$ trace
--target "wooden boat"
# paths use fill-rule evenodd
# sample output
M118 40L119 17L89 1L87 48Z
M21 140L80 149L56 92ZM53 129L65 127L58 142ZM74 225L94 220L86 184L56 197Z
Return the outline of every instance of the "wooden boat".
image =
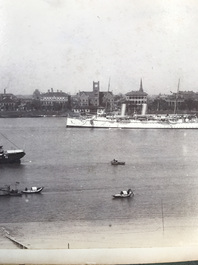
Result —
M117 160L116 161L115 159L111 161L111 165L125 165L125 162L121 162Z
M127 191L122 191L119 193L111 196L113 196L113 198L129 198L134 196L134 194L132 190L130 189Z
M12 190L9 192L9 196L22 196L22 192L17 190Z
M31 189L26 188L26 189L21 192L25 194L30 194L41 193L44 188L45 187L31 187Z
M18 188L12 189L11 190L10 185L5 185L4 187L0 187L0 196L22 196L22 192L17 189Z

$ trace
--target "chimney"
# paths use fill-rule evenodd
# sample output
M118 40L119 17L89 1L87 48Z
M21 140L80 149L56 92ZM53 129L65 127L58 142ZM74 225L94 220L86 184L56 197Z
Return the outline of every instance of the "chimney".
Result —
M6 94L6 89L4 89L4 94Z
M51 92L53 93L53 88L51 88Z

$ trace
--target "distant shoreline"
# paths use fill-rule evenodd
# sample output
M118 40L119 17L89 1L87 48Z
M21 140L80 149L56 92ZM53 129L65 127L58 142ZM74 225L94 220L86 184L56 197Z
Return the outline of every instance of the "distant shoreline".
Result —
M48 117L67 117L68 113L66 112L48 111L0 111L0 118L31 118Z
M0 111L0 118L32 118L49 117L66 117L71 115L72 116L77 116L70 110L66 110L68 111ZM198 113L195 111L190 111L186 112L178 111L177 115L178 114L179 114L197 115L198 117ZM148 115L159 114L173 114L173 113L166 111L159 111L161 112L152 113L148 113Z

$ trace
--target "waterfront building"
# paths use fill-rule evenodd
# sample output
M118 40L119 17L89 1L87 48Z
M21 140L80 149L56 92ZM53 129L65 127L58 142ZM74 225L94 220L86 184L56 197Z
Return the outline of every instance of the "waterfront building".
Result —
M90 99L92 95L92 92L83 91L81 92L80 92L77 94L78 98L78 105L81 107L86 107L90 106Z
M40 96L40 101L43 108L50 109L59 109L68 108L70 105L70 95L64 92L58 90L55 92L54 93L53 89L52 87L50 91L49 89L47 93L42 93Z
M84 113L84 115L89 114L91 110L90 109L89 107L79 106L74 106L73 105L72 110L75 114L79 114L83 115Z
M168 107L172 108L176 108L177 106L177 108L182 105L182 102L183 104L185 100L184 100L183 96L179 95L176 94L178 93L176 93L172 95L168 95L165 99L166 103L167 101Z
M114 106L114 97L112 92L108 91L103 91L105 92L100 91L100 82L94 82L93 80L93 91L79 91L78 95L77 93L78 102L78 106L76 106L75 105L75 109L78 107L78 109L81 109L83 107L88 110L89 109L90 111L88 112L94 112L96 113L102 109L104 109L104 108L108 111L112 111Z
M6 89L4 89L4 93L0 94L0 110L8 111L12 111L16 109L17 101L17 97L14 95L10 93L6 93Z
M140 87L138 91L132 91L125 94L125 100L126 101L122 102L126 104L126 113L129 114L137 113L139 114L141 113L143 104L147 104L147 98L148 94L146 92L145 93L143 89L142 78L140 82Z
M20 111L31 111L32 109L33 100L33 96L31 95L18 95L16 96L17 98L18 104L17 106L17 110Z

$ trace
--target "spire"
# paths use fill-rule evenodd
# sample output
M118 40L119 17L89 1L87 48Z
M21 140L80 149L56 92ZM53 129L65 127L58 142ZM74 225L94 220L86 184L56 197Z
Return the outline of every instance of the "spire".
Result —
M142 92L143 92L143 91L142 78L141 79L140 83L140 87L139 91Z

